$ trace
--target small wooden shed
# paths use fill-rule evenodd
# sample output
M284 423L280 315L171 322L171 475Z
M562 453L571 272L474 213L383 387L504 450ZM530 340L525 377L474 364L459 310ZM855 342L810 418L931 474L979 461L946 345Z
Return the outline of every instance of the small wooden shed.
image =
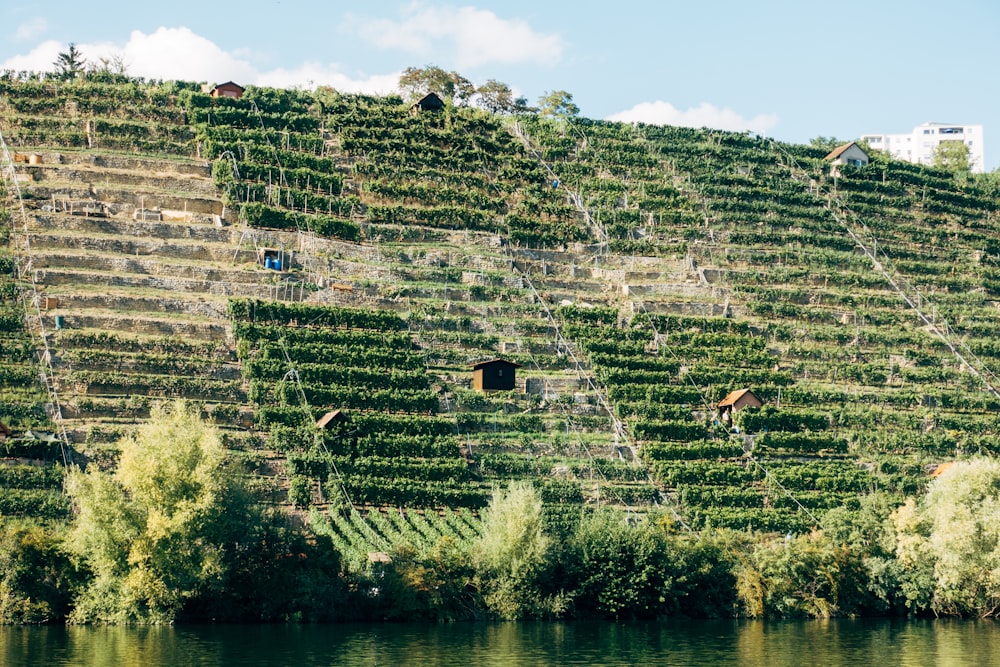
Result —
M842 165L846 164L860 167L868 164L870 160L870 156L855 142L850 142L837 147L827 155L824 159L830 162L834 165Z
M12 436L12 430L4 423L0 421L0 443L5 441Z
M480 391L500 391L511 390L515 389L516 371L522 365L506 360L497 358L492 360L481 362L473 365L473 389Z
M212 97L226 97L236 99L240 99L244 92L244 88L232 81L228 81L217 85L209 92Z
M741 389L729 393L717 406L720 421L731 426L733 413L745 407L763 407L763 401L749 389Z
M337 425L348 421L348 417L346 413L339 409L335 409L326 413L317 421L316 426L321 429L330 429Z
M430 92L412 105L410 108L411 114L416 114L423 111L437 111L443 109L445 105L444 101L435 92Z

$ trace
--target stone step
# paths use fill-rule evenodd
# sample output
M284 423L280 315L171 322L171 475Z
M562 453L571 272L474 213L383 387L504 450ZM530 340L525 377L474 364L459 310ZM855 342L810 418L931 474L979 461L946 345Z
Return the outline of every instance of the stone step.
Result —
M72 290L72 285L46 287L44 294L50 301L43 301L43 306L48 306L48 310L57 310L61 312L97 309L143 313L182 314L224 320L227 316L228 297L208 295L201 295L190 298L177 298L176 291L165 291L161 294L146 294L138 295L128 290L109 290L103 287L98 291L85 293Z
M39 270L53 269L72 270L84 270L92 272L110 272L116 275L133 274L166 278L178 278L253 284L267 284L290 280L290 274L262 268L234 268L218 262L205 262L197 261L181 262L179 258L161 258L154 256L133 256L110 253L86 252L59 252L46 250L32 253L32 268Z
M110 273L81 269L44 268L35 271L35 282L49 292L48 288L55 286L80 285L90 285L120 288L150 289L178 293L291 301L300 301L310 297L301 282L287 281L271 285L251 282L234 282L226 280L208 280L168 276ZM56 289L52 294L59 294Z
M34 250L57 250L66 249L112 253L129 256L154 256L184 261L197 261L220 262L235 264L255 262L259 259L253 248L240 248L228 243L209 243L183 240L170 242L159 240L128 237L124 238L110 235L94 236L85 236L69 233L31 234L31 245Z
M184 316L158 317L152 315L115 313L99 310L89 310L63 314L63 329L91 329L149 335L168 336L205 341L232 342L229 326L223 321L214 321L209 319ZM50 312L43 315L44 324L49 331L55 331L55 313Z
M97 169L80 166L44 165L42 166L24 166L18 169L18 173L22 173L29 177L31 183L48 187L60 187L70 184L82 184L91 187L141 189L153 191L170 191L183 192L192 196L213 198L217 196L216 188L210 177L165 173L108 169Z
M153 157L102 153L99 151L89 150L71 151L73 150L55 151L42 149L33 152L41 155L43 165L76 165L88 167L152 172L166 174L179 174L211 178L211 163L204 160L189 160L181 158L157 158Z
M57 185L50 186L31 183L23 191L27 198L35 200L40 208L50 200L70 199L76 201L90 200L108 205L116 212L131 212L137 209L151 209L155 208L197 214L222 215L224 207L220 199L207 196L187 196L164 192L118 188L113 186Z
M55 213L34 213L30 220L30 230L37 232L49 232L109 235L147 239L184 239L212 243L238 243L241 233L236 227L212 225L211 216L203 216L202 222L136 221L128 217L120 218L86 217Z

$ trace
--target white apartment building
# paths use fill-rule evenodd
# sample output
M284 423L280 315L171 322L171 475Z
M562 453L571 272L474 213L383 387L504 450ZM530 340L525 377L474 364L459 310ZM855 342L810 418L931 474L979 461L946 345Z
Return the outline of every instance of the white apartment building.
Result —
M873 149L883 151L895 158L917 164L932 165L935 148L942 142L951 141L961 141L968 146L971 171L975 173L985 172L983 125L963 125L929 122L917 126L910 133L896 134L873 134L863 135L862 139Z

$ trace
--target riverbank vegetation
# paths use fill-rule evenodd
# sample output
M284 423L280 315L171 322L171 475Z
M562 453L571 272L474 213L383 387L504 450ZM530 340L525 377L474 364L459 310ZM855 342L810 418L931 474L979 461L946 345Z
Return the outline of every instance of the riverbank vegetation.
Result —
M462 541L444 535L421 553L404 540L360 569L348 569L328 537L291 530L286 519L247 487L245 471L226 457L217 432L181 401L161 410L134 435L121 441L121 460L115 471L70 471L66 485L74 509L71 525L6 519L0 542L0 619L5 623L169 623L184 621L438 620L699 617L793 618L881 615L926 615L994 616L1000 596L997 506L1000 501L1000 464L985 458L956 463L933 481L925 494L896 507L880 494L862 496L856 509L837 508L824 515L823 527L797 536L719 529L688 530L666 512L651 512L639 518L611 508L586 508L572 522L548 523L540 492L530 483L517 481L495 491L483 513L479 536Z

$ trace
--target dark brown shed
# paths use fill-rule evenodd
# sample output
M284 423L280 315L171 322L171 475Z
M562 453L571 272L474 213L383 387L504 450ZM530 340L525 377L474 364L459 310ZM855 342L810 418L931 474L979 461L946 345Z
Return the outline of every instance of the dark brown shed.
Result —
M502 359L495 359L482 362L473 365L473 388L478 391L496 391L511 390L515 389L516 371L522 365Z
M12 430L4 423L0 421L0 442L4 442L8 438L12 436Z
M317 421L317 427L321 429L327 429L331 428L336 424L346 422L348 418L347 414L338 408L327 413Z
M231 81L216 85L210 92L211 97L226 97L236 99L240 99L244 92L244 88L241 86Z
M729 393L717 406L720 420L728 425L732 425L732 414L745 407L763 407L763 401L749 389L741 389Z
M415 114L424 111L435 111L443 109L445 105L444 101L434 92L430 92L412 105L411 108L411 113Z

